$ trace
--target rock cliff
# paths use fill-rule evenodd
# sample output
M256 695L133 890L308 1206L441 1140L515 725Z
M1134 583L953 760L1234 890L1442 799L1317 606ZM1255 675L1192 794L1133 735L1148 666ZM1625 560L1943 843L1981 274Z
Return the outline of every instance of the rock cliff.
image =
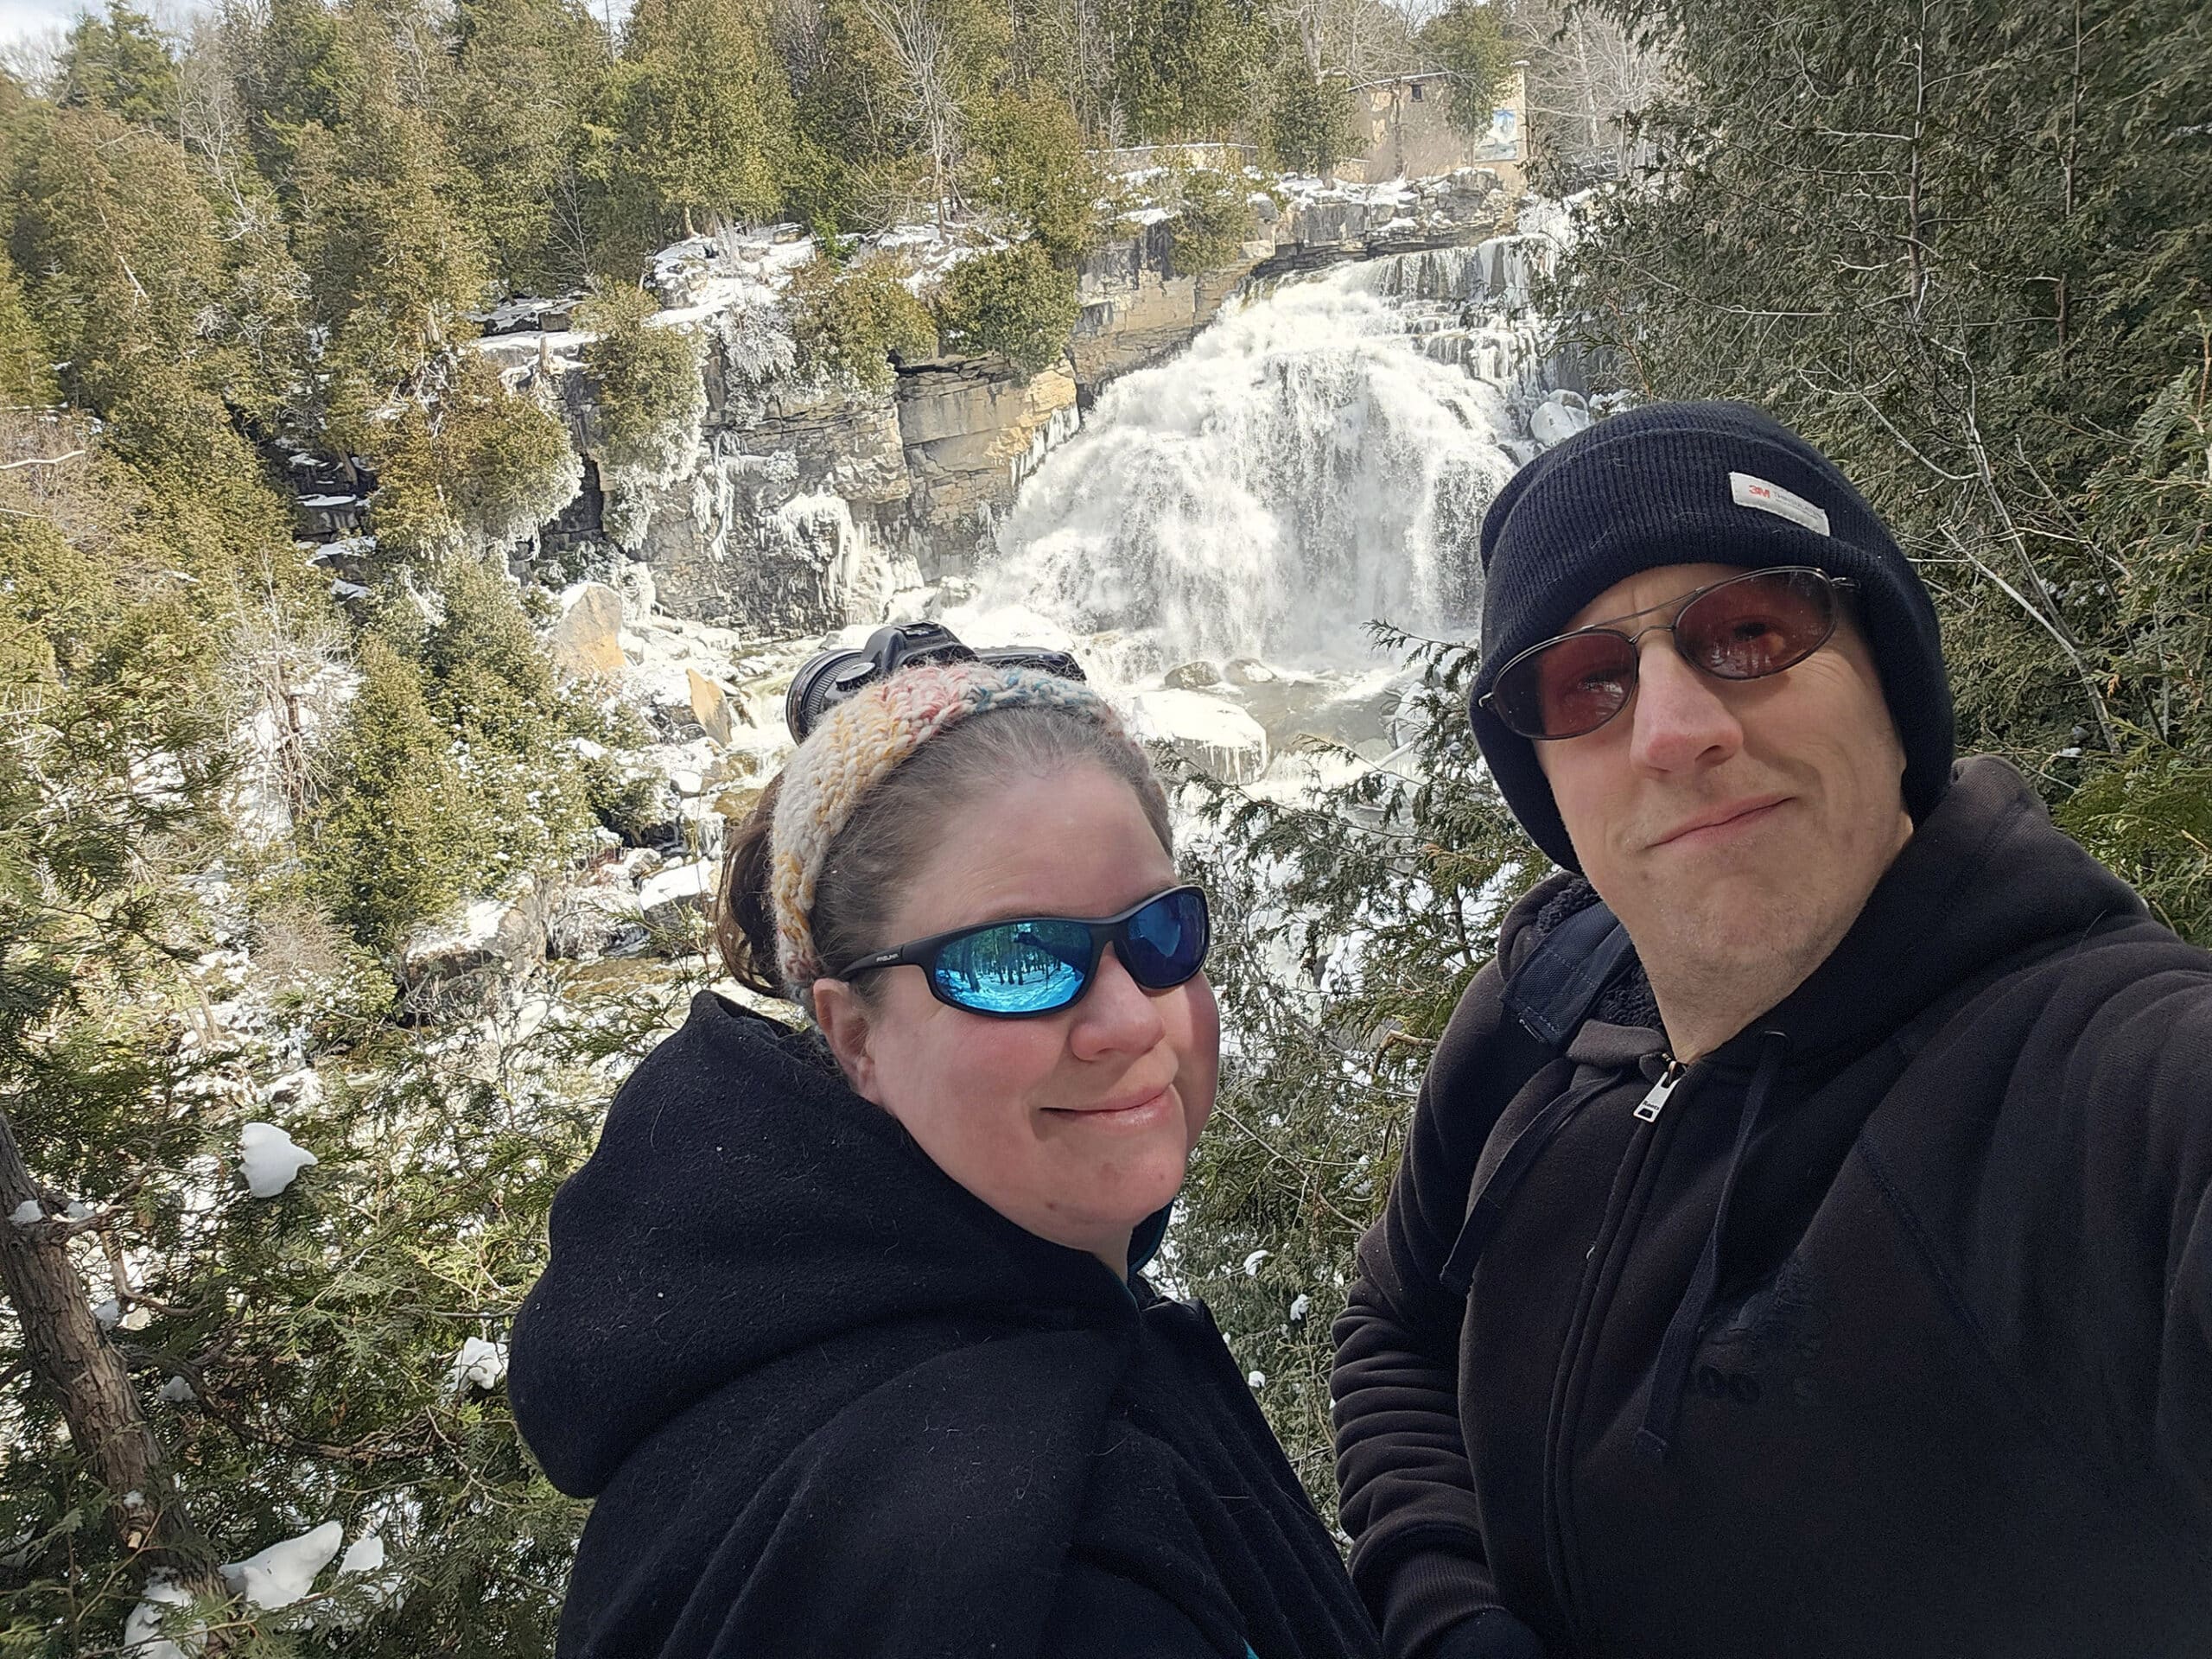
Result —
M1438 179L1346 188L1293 179L1279 194L1255 198L1259 228L1230 266L1193 274L1174 269L1169 226L1154 223L1085 257L1078 275L1079 314L1061 362L1031 376L997 359L942 359L906 365L882 393L762 373L750 332L715 309L748 285L713 273L738 257L734 247L702 247L709 303L698 305L707 406L696 448L648 485L626 485L620 512L610 512L605 483L588 463L583 491L543 537L543 552L578 573L599 575L667 613L763 636L785 636L879 619L893 591L971 569L1024 479L1069 435L1105 383L1179 349L1244 284L1331 263L1478 239L1495 230L1509 210L1493 175L1473 169ZM566 376L571 416L588 449L593 417L581 375Z

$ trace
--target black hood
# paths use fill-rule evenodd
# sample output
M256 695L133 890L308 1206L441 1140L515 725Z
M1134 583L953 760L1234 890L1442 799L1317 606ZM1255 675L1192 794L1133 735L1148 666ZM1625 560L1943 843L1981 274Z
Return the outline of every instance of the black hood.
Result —
M576 1496L597 1495L639 1442L721 1385L787 1356L873 1326L917 1321L1115 1325L1137 1312L1130 1291L1090 1255L1045 1241L1007 1220L940 1171L889 1115L851 1092L813 1033L792 1032L702 992L682 1029L645 1059L615 1098L594 1155L562 1189L551 1211L552 1262L521 1309L514 1334L507 1391L519 1427L556 1485ZM1165 1211L1140 1230L1132 1252L1141 1262L1165 1228Z

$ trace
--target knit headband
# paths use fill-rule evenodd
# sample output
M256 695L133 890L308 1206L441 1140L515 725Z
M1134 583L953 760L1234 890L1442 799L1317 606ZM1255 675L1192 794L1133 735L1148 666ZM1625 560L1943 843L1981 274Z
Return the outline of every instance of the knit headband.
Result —
M1021 707L1056 709L1093 722L1128 750L1164 816L1164 796L1147 758L1103 700L1087 684L1033 669L965 662L903 668L829 710L785 768L772 824L770 889L777 931L779 969L785 984L802 994L826 970L817 954L810 923L817 888L832 845L867 795L932 737L977 713Z

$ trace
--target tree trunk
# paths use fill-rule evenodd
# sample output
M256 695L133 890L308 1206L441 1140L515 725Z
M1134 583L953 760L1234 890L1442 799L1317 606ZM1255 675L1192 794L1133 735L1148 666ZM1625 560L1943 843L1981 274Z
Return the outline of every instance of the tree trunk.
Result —
M213 1551L194 1527L168 1475L121 1357L99 1328L89 1308L86 1287L66 1248L64 1224L51 1220L19 1226L11 1219L22 1205L41 1198L28 1173L6 1112L0 1109L0 1282L16 1313L32 1376L59 1402L73 1442L106 1490L108 1518L126 1547L137 1552L143 1572L163 1572L183 1588L198 1592L226 1593Z

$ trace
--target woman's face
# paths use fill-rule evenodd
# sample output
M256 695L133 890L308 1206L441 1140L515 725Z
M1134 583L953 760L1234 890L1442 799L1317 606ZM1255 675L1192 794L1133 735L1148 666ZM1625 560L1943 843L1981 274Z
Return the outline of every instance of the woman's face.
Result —
M1219 1027L1215 999L1203 974L1165 992L1139 988L1109 946L1087 992L1070 1007L1025 1020L995 1019L950 1007L933 998L922 969L903 965L874 973L868 1003L836 979L815 982L816 1009L826 1037L855 1091L892 1113L939 1167L995 1210L1034 1234L1096 1255L1121 1275L1135 1225L1173 1198L1216 1096ZM1098 766L1082 763L1046 777L1018 779L949 817L935 851L886 920L883 948L972 924L1022 916L1096 917L1115 914L1178 882L1177 874L1129 785Z

